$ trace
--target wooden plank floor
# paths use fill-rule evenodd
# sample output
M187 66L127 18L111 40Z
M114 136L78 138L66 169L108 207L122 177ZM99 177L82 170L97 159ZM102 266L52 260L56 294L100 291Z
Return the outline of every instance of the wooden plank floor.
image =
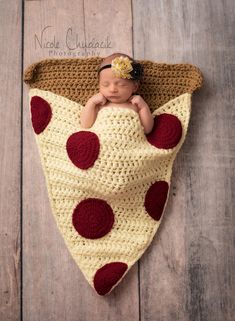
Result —
M234 320L235 276L234 233L235 228L234 209L235 173L234 116L234 59L235 53L234 30L235 2L231 0L196 0L142 1L138 0L94 1L59 0L29 1L10 0L0 1L1 41L0 105L1 110L0 127L1 156L0 160L1 182L0 205L0 321L20 320L25 321L99 321L103 320L128 321L230 321ZM199 66L204 76L204 87L193 95L193 106L188 135L174 165L170 195L163 221L150 247L109 296L100 298L89 285L68 252L55 224L51 211L44 177L35 140L31 126L28 104L28 87L22 83L22 72L29 64L45 58L78 58L86 56L104 56L117 51L124 52L137 58L169 63L189 63ZM99 48L82 48L83 41L101 44Z

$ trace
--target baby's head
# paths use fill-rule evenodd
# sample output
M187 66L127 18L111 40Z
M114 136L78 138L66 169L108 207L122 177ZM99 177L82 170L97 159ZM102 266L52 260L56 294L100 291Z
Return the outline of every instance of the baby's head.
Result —
M99 87L100 91L105 97L109 101L115 103L123 103L127 101L137 90L139 86L140 81L143 75L143 67L126 54L118 53L114 53L104 59L99 67L98 73L99 79Z

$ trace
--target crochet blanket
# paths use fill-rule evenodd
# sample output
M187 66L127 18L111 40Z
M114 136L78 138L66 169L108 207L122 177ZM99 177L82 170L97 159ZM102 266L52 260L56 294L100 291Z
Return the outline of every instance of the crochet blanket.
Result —
M173 162L186 137L190 116L192 92L201 86L201 73L196 67L189 65L165 65L142 60L142 64L150 65L150 71L163 68L168 74L167 82L171 84L173 74L176 88L172 99L172 87L166 96L166 87L159 103L159 92L156 87L161 88L159 80L165 76L151 78L151 74L145 74L144 88L146 95L140 93L148 103L154 117L154 128L150 134L145 135L137 111L116 106L101 109L93 126L85 130L80 127L80 114L85 102L97 89L92 82L82 90L70 90L71 80L76 78L85 82L92 78L94 66L99 64L101 58L87 58L85 59L58 59L46 60L31 66L25 71L25 82L30 85L29 102L32 124L46 181L52 211L57 225L72 256L89 283L99 295L109 294L120 282L133 265L142 255L150 244L162 220L169 194ZM184 75L189 75L184 85L171 70L180 66L184 71ZM82 73L82 68L91 74ZM158 96L158 106L156 102L156 92ZM65 82L62 78L66 73ZM151 82L156 84L153 88Z

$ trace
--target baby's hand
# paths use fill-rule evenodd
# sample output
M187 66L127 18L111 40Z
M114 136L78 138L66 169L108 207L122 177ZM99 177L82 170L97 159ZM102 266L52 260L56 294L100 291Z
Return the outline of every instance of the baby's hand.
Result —
M144 108L148 107L148 106L144 100L140 95L132 95L129 99L128 101L132 103L132 104L137 106L138 110L139 111Z
M104 96L103 94L99 93L97 94L96 94L89 99L89 103L91 103L95 105L98 105L103 106L107 101L107 100Z

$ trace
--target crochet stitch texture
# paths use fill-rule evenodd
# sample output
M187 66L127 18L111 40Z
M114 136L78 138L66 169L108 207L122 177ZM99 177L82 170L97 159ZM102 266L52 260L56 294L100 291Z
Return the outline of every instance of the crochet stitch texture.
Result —
M46 181L52 211L58 227L71 254L89 283L99 295L105 295L111 292L121 281L133 265L142 255L150 244L161 222L169 194L173 162L186 137L191 111L191 93L201 86L201 73L196 67L189 65L161 65L147 61L142 61L147 71L140 93L150 106L154 119L154 128L150 134L145 135L138 114L134 110L115 106L101 109L93 126L85 130L80 127L80 113L87 99L97 91L96 80L92 75L101 58L46 60L29 67L25 74L25 81L30 84L29 97L32 124ZM158 88L163 82L165 86L160 93ZM177 79L177 70L182 72ZM78 87L74 88L74 81ZM171 87L175 82L175 88Z
M89 57L91 58L69 59L47 59L34 63L27 68L24 74L24 81L32 88L36 88L51 91L84 105L90 97L99 91L98 83L97 70L103 58L99 57ZM184 93L192 93L202 85L202 75L200 71L197 67L190 64L174 64L158 63L147 60L135 60L143 65L144 69L144 78L137 94L141 95L153 111L172 99Z

